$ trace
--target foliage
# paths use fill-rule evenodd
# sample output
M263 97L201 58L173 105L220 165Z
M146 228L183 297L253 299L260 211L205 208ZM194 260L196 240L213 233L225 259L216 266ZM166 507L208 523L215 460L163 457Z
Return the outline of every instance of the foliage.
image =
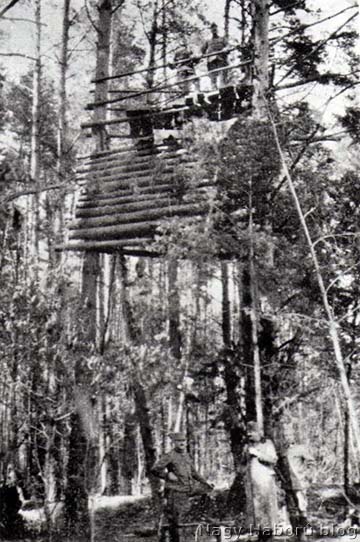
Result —
M29 157L30 153L31 132L32 120L32 80L33 74L30 72L21 77L20 82L11 84L7 97L7 101L9 114L9 128L13 133L23 156ZM56 159L56 132L57 118L56 107L54 98L55 94L53 82L46 80L43 76L41 88L40 127L41 154L44 167L49 167L53 166Z

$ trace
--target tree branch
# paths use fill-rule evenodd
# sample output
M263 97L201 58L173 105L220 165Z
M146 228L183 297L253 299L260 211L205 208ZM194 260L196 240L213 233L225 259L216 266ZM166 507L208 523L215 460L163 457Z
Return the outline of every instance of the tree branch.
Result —
M33 24L39 24L34 20L25 18L9 17L2 17L3 19L4 20L12 22L27 22ZM49 26L45 23L42 23L41 21L40 25L45 27Z
M113 9L111 13L112 15L116 13L116 11L122 7L124 5L125 1L126 0L120 0L117 6Z
M91 15L88 7L87 0L85 0L85 8L86 14L91 24L96 32L97 33L99 31Z
M295 2L289 6L284 7L286 8L281 8L275 11L269 13L270 16L273 16L277 14L282 12L287 9L292 9L296 7L301 4L302 4L302 0L300 0Z
M37 59L28 55L23 54L19 53L0 53L0 56L11 57L19 57L27 59L32 61L36 61Z
M328 16L320 20L307 24L300 24L300 28L299 26L295 29L290 32L289 33L277 38L270 38L269 41L273 43L271 44L273 45L292 35L297 33L299 30L304 30L323 23L336 17L342 14L350 9L354 9L355 7L356 6L352 6L345 8L340 11L335 13L335 14ZM270 32L274 31L278 29L276 26L275 28L271 29Z
M290 396L292 397L287 397L279 406L274 409L273 413L276 414L280 412L284 408L289 406L300 399L312 394L313 393L320 390L321 388L320 386L316 386L314 387L297 394Z
M316 47L309 53L303 57L303 61L304 60L310 57L322 48L326 43L332 39L347 25L356 17L357 17L357 12L350 17L325 39L320 41ZM288 70L282 77L276 86L293 73L296 68L294 65L293 67Z
M339 76L344 77L348 77L357 74L359 70L346 74L342 74L329 72L317 75L308 79L295 81L295 82L282 85L276 84L273 88L274 91L283 90L293 88L295 88L299 86L303 86L315 82L322 82L325 84L329 79L339 77ZM354 81L354 85L357 85L359 83Z
M37 188L22 191L11 194L3 199L3 201L0 201L0 205L5 205L10 202L23 196L32 195L37 194L41 192L46 192L51 190L55 190L65 188L69 186L67 181L66 185L65 183L61 183L52 185L38 189L35 189Z
M0 11L0 18L2 18L5 13L17 4L19 0L11 0L7 6Z

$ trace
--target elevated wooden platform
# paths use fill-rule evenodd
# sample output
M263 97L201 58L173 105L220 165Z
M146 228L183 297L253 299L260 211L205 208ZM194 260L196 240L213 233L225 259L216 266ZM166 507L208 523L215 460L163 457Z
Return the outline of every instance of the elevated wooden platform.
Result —
M146 139L129 148L120 148L97 154L81 160L77 172L78 182L83 186L76 205L75 219L69 229L69 241L66 248L76 250L97 250L103 252L112 252L120 249L127 250L150 251L150 246L158 227L167 219L200 216L207 212L208 207L206 192L209 182L199 182L190 187L185 185L181 171L185 167L189 172L193 166L190 155L171 137L167 142L157 145Z
M212 121L223 121L249 114L251 109L252 86L242 83L236 86L229 86L211 93L187 97L184 101L167 108L154 108L128 109L122 112L120 117L96 123L86 123L84 129L115 124L128 123L129 134L118 136L128 140L128 145L80 158L77 173L77 179L82 188L76 206L75 218L69 229L69 239L63 250L95 250L101 252L112 252L121 250L125 253L141 255L158 256L152 245L160 226L171 217L180 221L205 215L209 207L208 190L217 188L208 181L195 179L197 173L192 174L195 165L191 156L181 144L181 139L167 138L159 144L155 142L154 131L181 129L185 123L195 117L204 117Z

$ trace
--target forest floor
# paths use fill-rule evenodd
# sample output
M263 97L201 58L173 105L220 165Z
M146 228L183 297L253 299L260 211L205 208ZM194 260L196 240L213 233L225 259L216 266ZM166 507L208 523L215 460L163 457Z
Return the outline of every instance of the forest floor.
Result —
M95 542L156 542L159 522L159 512L153 505L150 497L115 496L113 497L97 497L95 501ZM334 486L321 492L315 491L311 492L309 502L309 519L308 540L315 539L323 541L339 539L343 542L360 541L360 529L358 525L357 510L350 507L350 502L345 501L340 489ZM215 541L215 534L220 534L214 530L206 531L206 527L197 530L198 525L218 524L233 525L235 533L239 533L237 521L240 517L234 508L234 503L229 505L229 491L223 489L214 491L210 497L193 497L191 508L185 520L189 525L184 532L183 542L204 542ZM42 508L22 512L30 537L39 541L45 540L43 531L44 521ZM250 541L256 540L256 536L243 535L230 537L228 532L223 533L223 541L232 540ZM285 528L278 538L284 542L289 537Z

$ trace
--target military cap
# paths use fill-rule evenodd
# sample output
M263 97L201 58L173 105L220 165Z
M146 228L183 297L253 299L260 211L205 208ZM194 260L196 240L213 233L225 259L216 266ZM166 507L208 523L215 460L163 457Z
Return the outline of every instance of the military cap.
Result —
M181 432L175 432L174 434L173 432L172 438L174 441L179 440L186 440L186 437L185 433Z

